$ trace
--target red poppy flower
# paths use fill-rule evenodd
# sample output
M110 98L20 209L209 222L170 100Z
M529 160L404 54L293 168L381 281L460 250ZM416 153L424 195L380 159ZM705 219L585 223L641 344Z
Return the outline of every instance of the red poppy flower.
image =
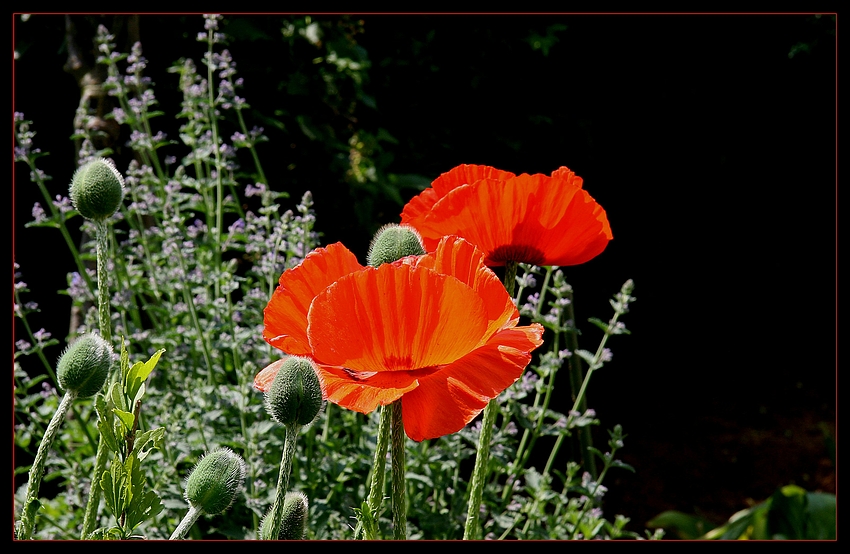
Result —
M403 209L400 221L417 229L422 237L425 249L430 251L444 235L457 235L467 239L485 252L487 266L500 266L510 261L546 266L565 266L581 264L601 253L613 237L604 209L582 188L583 180L564 166L550 174L518 175L482 165L461 165L435 179L431 187L412 199Z
M486 404L520 377L531 358L531 351L542 344L542 325L518 326L519 314L497 276L483 264L484 254L464 239L445 236L430 254L409 257L377 268L361 266L351 252L338 243L311 252L298 267L285 271L264 313L264 338L269 344L291 355L310 356L316 363L327 401L364 414L400 399L406 434L415 442L457 432L482 411ZM280 366L280 360L258 373L253 386L266 392Z

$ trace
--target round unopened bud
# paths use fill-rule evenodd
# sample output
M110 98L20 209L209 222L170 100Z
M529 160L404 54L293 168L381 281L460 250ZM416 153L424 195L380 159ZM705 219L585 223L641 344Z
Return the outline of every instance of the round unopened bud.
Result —
M303 540L305 536L309 505L307 497L304 493L296 491L290 491L285 494L281 524L277 540ZM261 523L260 538L263 540L269 540L272 535L271 526L272 523L274 506L272 506L265 515Z
M124 191L124 179L111 161L103 158L97 158L76 169L70 187L70 198L74 207L84 217L91 220L99 221L111 216L117 211L123 199Z
M266 406L268 411L274 419L285 426L294 425L309 425L318 415L323 403L323 397L321 385L313 363L310 359L298 356L290 356L281 366L266 395Z
M79 398L85 398L93 396L99 392L108 378L112 362L113 348L107 341L97 334L90 333L80 337L66 348L58 361L57 372L57 377L60 388L66 392L74 394Z
M380 228L371 242L367 257L368 265L377 267L384 263L391 263L410 255L424 255L425 251L419 233L412 226L389 224Z
M242 457L226 447L219 447L201 458L186 480L185 497L192 507L197 508L210 515L221 513L231 505L240 491L244 483L246 472L246 465Z

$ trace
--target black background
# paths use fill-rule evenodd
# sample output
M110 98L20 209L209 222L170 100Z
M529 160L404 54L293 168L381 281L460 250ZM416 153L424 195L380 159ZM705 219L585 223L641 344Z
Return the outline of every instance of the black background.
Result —
M373 62L368 87L377 109L361 113L361 124L385 128L398 139L388 171L435 177L461 163L489 164L516 173L548 173L565 164L584 178L584 187L606 209L615 238L596 260L564 270L575 291L582 347L594 351L601 335L586 319L611 317L608 301L626 279L634 279L636 301L623 320L633 334L610 339L613 358L590 383L589 402L602 421L597 441L605 441L605 429L621 422L627 435L624 457L638 472L611 475L608 511L630 515L638 526L663 509L705 513L719 520L789 483L835 491L817 423L824 421L835 431L837 331L837 153L835 20L827 15L536 15L362 15L365 33L357 39ZM18 41L29 45L14 66L14 109L34 121L37 146L52 153L38 164L53 176L53 194L64 194L75 164L69 138L80 90L62 67L62 16L38 16L14 26ZM66 286L66 274L75 268L57 231L23 228L39 195L22 164L17 164L13 192L13 256L43 310L36 322L61 339L67 329L68 297L48 295ZM141 16L142 43L154 83L171 86L176 78L164 71L178 55L199 58L202 47L192 38L203 27L199 16ZM338 186L301 176L292 195L312 190L324 243L342 240L363 259L372 230L354 227L347 195ZM255 107L274 106L276 91L267 73L276 58L261 41L229 46L246 83L244 95ZM524 38L557 23L567 26L546 56L534 50ZM399 221L400 209L376 212L376 225ZM164 111L174 113L179 98L156 90ZM273 138L259 156L273 159L280 151ZM803 43L809 50L788 53Z

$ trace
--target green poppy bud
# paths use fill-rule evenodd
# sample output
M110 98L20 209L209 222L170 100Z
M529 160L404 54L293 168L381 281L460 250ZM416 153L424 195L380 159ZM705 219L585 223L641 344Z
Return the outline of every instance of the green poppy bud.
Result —
M123 199L124 191L124 179L111 161L103 158L97 158L76 169L70 187L70 198L74 207L84 217L91 220L99 221L111 216L117 211Z
M409 255L423 255L425 252L420 235L412 226L389 224L378 230L370 245L367 257L368 265L377 267L384 263L391 263Z
M283 511L280 530L278 536L278 540L303 540L305 535L308 512L308 501L307 497L303 492L292 491L286 493L284 500ZM265 515L261 523L260 538L266 540L272 534L270 528L274 506L272 506Z
M108 378L112 362L113 348L107 341L97 334L89 333L79 338L67 347L59 359L57 370L57 377L60 387L63 391L72 393L79 398L85 398L93 396L99 392Z
M273 418L285 426L294 425L306 425L312 422L318 415L323 403L323 396L320 382L312 361L306 357L290 356L281 366L266 395L266 408Z
M242 457L226 447L220 447L210 452L200 460L187 478L185 490L185 498L193 508L197 508L210 515L221 513L231 505L240 491L244 483L246 472L246 465Z

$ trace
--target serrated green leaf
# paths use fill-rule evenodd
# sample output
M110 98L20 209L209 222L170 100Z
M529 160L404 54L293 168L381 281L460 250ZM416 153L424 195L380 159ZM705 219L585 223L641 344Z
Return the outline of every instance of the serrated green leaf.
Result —
M157 449L160 449L164 438L165 428L161 427L155 429L142 432L136 435L134 448L134 452L140 462L144 460L150 453Z
M595 362L595 354L583 349L579 349L574 352L578 355L584 360L591 366L593 366Z
M114 517L118 518L125 508L127 499L126 488L127 475L124 466L121 462L120 458L116 455L109 470L104 472L101 481L101 486L104 493L104 501Z
M609 331L609 327L607 323L597 318L592 317L588 319L588 321L607 333Z

